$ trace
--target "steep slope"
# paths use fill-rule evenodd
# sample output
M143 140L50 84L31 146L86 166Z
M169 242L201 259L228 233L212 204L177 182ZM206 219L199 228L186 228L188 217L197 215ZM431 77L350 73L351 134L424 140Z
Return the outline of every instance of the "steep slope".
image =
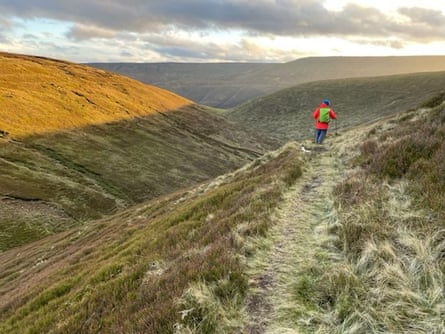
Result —
M304 175L287 194L274 219L275 224L270 237L261 243L261 250L250 263L252 279L247 305L251 321L245 333L440 333L445 331L444 315L445 297L443 290L445 275L444 192L445 178L445 94L442 93L421 104L421 108L402 113L368 125L346 130L344 135L330 138L325 148L317 150L310 142L305 145L312 152L306 153L310 163Z
M275 152L268 153L240 169L199 185L151 200L115 214L23 246L0 253L0 332L5 333L205 333L365 333L440 333L444 331L445 234L443 228L445 213L445 92L423 103L419 102L420 108L381 118L375 122L342 130L341 135L328 137L324 146L313 146L309 140L303 143L310 152L303 151L298 143L290 143Z
M345 130L341 136L331 136L324 146L315 146L308 142L303 143L310 152L303 152L298 144L291 143L258 159L241 169L196 187L158 198L122 212L29 245L0 254L0 329L2 333L32 332L73 333L119 332L124 333L252 333L342 333L346 332L425 333L440 333L444 331L443 315L445 300L443 293L445 237L443 232L444 202L445 94L439 94L417 109L382 119L374 123Z
M299 59L291 62L279 64L275 63L264 64L252 63L226 63L204 64L176 63L102 63L90 64L95 67L127 75L141 81L159 86L175 92L202 104L222 108L231 108L257 97L270 94L277 91L303 83L321 80L360 77L383 76L407 73L445 71L445 56L408 56L406 57L313 57Z
M227 326L240 328L243 319L237 317L238 323L225 324L224 312L238 311L247 288L247 280L241 253L249 252L248 239L267 234L270 211L279 204L282 195L301 175L300 149L292 145L260 158L248 166L207 183L147 202L117 214L0 254L0 333L98 333L171 333L175 330L192 330L198 324L206 334L220 332ZM205 291L199 296L201 285Z
M275 137L285 142L289 140L312 138L314 122L312 118L312 112L325 97L331 100L332 106L338 114L338 120L331 123L331 132L335 132L335 127L344 128L365 123L387 115L394 114L417 106L419 102L443 90L445 86L445 72L408 74L393 76L319 81L300 85L277 92L273 94L255 99L233 109L226 111L225 116L230 120L254 129L259 133Z
M152 114L159 111L163 112L177 109L193 103L191 101L172 93L153 86L144 85L134 80L99 70L94 70L88 67L60 61L42 58L0 53L1 70L0 75L0 102L2 113L0 120L0 130L8 132L13 136L25 136L82 127L90 125L114 122Z
M227 122L204 108L174 94L127 78L82 66L48 59L3 54L0 81L0 129L10 134L0 139L0 234L0 251L16 246L105 214L110 214L134 204L195 184L240 167L277 144Z

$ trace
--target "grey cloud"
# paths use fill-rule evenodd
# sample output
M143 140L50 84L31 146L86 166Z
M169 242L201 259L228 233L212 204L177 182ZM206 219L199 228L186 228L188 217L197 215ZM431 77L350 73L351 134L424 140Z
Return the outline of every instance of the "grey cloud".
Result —
M335 36L368 36L379 37L396 36L437 39L445 37L444 29L435 32L420 25L411 26L394 21L377 9L361 7L356 5L348 5L340 12L331 12L324 8L321 0L228 0L224 1L218 0L128 0L124 2L116 0L84 0L70 1L38 0L10 0L0 2L0 12L27 18L44 17L74 22L75 24L69 36L76 39L85 39L95 37L107 37L105 31L123 31L139 33L157 33L168 29L177 28L185 30L230 29L238 29L252 35L259 34L294 36L328 35ZM399 12L408 17L415 23L421 22L430 26L439 25L443 28L445 18L440 12L419 8L402 8Z
M299 52L295 51L291 54L283 54L282 49L275 49L259 45L252 41L244 39L235 43L214 43L202 42L198 40L193 41L169 37L159 36L145 38L147 51L155 49L158 53L168 57L169 61L177 61L186 59L190 61L198 61L202 60L211 61L244 61L259 62L267 60L280 61L287 61L295 59Z
M5 35L4 36L0 30L0 43L5 44L10 44L10 42L9 38Z
M366 8L355 5L347 5L343 11L335 14L335 25L333 21L332 28L336 34L347 35L356 35L379 36L385 35L390 31L394 25L385 15L376 9L372 8Z
M121 51L120 55L123 57L128 58L130 58L134 56L131 52L124 50L125 51Z
M359 39L354 39L353 42L360 45L364 45L383 46L390 47L394 49L402 49L405 45L404 41L389 39L375 39L371 40Z
M436 10L420 8L416 7L412 8L405 8L399 8L399 13L409 18L414 23L418 23L427 25L433 27L437 28L441 26L444 27L445 25L445 15L442 14L442 12Z
M191 59L213 59L232 60L234 55L233 52L236 46L232 45L225 47L223 45L215 43L205 43L198 40L192 40L180 38L168 35L156 35L154 36L147 36L144 40L147 50L154 50L163 55L173 60L181 58L182 59L186 58Z
M439 11L432 10L421 8L399 8L399 13L410 19L410 22L402 26L399 32L400 35L403 35L410 39L425 42L436 40L443 40L445 36L445 16Z
M90 26L79 24L75 24L70 30L67 34L67 37L78 41L91 39L94 38L105 38L107 39L116 37L116 32L112 30L100 28L94 26Z
M0 43L5 44L10 44L11 42L10 38L8 37L8 33L13 25L11 21L7 18L6 17L2 17L0 12Z
M1 16L2 14L0 13L0 30L8 29L12 27L12 23L11 20L6 17L2 16Z
M208 59L209 55L201 50L197 50L192 48L170 47L162 47L160 48L156 48L155 50L161 54L169 58L173 58L188 59L186 58L195 59Z

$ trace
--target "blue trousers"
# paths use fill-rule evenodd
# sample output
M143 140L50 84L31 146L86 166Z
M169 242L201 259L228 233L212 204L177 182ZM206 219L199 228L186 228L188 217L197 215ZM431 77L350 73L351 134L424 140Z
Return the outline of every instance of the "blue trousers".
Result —
M327 133L327 129L315 129L315 143L319 144L323 144L322 143Z

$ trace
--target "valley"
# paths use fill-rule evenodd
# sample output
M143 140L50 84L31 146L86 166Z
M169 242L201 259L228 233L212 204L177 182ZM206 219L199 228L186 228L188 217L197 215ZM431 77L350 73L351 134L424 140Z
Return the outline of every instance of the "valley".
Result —
M2 69L0 76L0 263L0 333L161 333L188 334L240 333L257 334L288 333L439 333L445 330L443 321L445 302L443 294L445 241L443 232L445 169L445 73L440 71L310 81L257 97L227 110L212 108L156 87L93 67L37 57L4 54L0 54ZM338 123L331 123L324 145L312 144L313 126L311 112L325 98L330 98L338 115ZM253 75L260 67L241 65L226 75L231 78Z

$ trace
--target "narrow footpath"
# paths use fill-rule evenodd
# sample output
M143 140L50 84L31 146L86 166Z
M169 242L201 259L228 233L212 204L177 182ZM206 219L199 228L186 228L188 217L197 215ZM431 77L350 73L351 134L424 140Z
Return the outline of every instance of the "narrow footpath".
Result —
M273 226L270 237L258 246L259 251L250 265L250 293L246 306L250 322L244 333L255 334L275 334L300 333L298 319L299 306L292 299L294 292L293 284L298 273L320 259L328 253L326 247L328 235L325 228L336 221L336 217L333 208L332 191L336 184L343 179L344 168L339 147L338 138L330 138L320 147L316 147L312 144L306 145L310 152L304 153L307 159L306 168L302 176L286 195L280 208L273 218Z

